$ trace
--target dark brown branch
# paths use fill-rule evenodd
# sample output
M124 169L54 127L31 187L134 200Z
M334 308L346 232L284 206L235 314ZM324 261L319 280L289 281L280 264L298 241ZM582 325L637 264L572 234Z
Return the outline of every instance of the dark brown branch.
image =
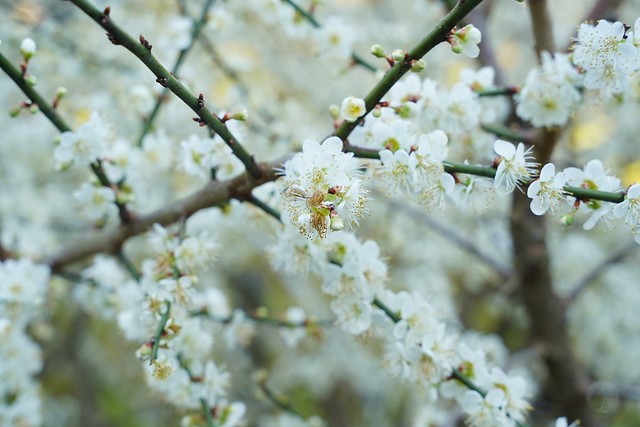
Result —
M267 164L258 164L260 171L260 178L254 178L247 172L233 179L225 181L212 181L200 190L186 197L148 214L135 217L130 223L121 225L117 228L90 236L78 242L73 242L58 252L39 260L49 265L55 273L68 265L102 252L117 253L128 238L145 232L155 223L163 225L171 224L183 218L187 218L199 210L219 205L233 198L244 201L250 197L252 189L266 182L274 181L277 177L274 167L282 166L282 160Z

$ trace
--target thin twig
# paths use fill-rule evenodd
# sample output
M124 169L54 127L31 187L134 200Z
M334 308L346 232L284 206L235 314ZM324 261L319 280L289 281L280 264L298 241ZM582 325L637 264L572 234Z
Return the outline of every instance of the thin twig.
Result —
M251 203L265 212L280 222L282 222L281 215L278 211L259 199L252 195L247 198L247 202Z
M59 251L40 260L42 262L49 265L54 271L58 271L67 265L81 260L101 252L113 253L118 251L124 242L129 238L147 231L154 224L166 225L171 224L183 218L187 218L199 210L219 205L233 198L244 200L253 188L267 182L273 181L279 177L273 168L281 166L284 161L280 160L272 163L257 165L261 170L261 178L255 179L247 172L233 179L225 181L213 181L206 184L203 188L184 198L169 204L151 213L134 218L130 223L121 225L117 228L92 235L80 241L72 243Z
M431 229L452 242L458 247L468 252L493 269L500 277L503 281L508 279L511 274L511 269L506 265L504 265L490 256L478 245L472 240L465 237L453 229L427 215L423 211L403 203L393 200L385 199L386 203L390 205L397 212L403 213L424 224Z
M207 0L201 11L200 15L197 21L195 21L192 27L191 38L189 45L180 51L171 72L174 76L178 75L179 70L188 53L194 46L206 21L208 11L215 0ZM168 88L164 88L161 94L157 97L156 102L151 112L144 122L142 130L137 140L137 146L141 146L144 138L152 128L155 120L162 106L166 100L170 92Z
M71 128L58 113L32 86L28 84L20 71L0 52L0 67L16 84L20 89L31 101L37 105L39 109L47 118L61 133L68 132L72 132ZM95 160L89 165L103 187L116 188L114 184L110 182L101 164L100 160ZM133 219L126 206L126 204L116 201L121 222L127 224Z
M205 125L220 136L231 149L233 153L245 166L251 176L258 178L261 172L252 155L247 152L236 137L231 133L224 122L212 113L204 104L204 97L194 95L151 54L152 45L141 35L139 41L135 40L112 20L109 14L109 7L103 13L87 0L69 0L102 27L106 30L109 38L114 44L121 45L131 52L157 77L156 82L167 88L179 98L198 116L198 120L201 125Z
M638 246L635 242L632 242L611 255L595 266L574 286L573 290L565 299L565 304L570 304L576 300L580 294L586 290L595 280L599 276L609 267L620 262L630 255L634 254Z
M344 121L335 131L334 135L339 137L345 144L348 148L347 139L353 130L359 125L369 112L373 110L383 97L412 67L413 61L421 59L424 56L436 46L445 40L446 37L459 21L463 19L468 13L480 4L483 0L468 0L464 1L460 1L416 46L409 51L404 61L398 61L392 68L388 70L384 76L366 96L364 99L366 108L366 113L353 122Z

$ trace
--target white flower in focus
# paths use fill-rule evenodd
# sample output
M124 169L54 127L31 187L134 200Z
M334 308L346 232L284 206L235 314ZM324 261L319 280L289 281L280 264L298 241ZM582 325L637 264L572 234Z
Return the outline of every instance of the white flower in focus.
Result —
M363 116L366 112L366 108L365 103L363 99L349 96L342 101L340 112L341 117L348 122L355 122L359 117Z
M471 24L469 24L464 27L454 32L450 40L453 52L457 54L461 53L470 58L477 58L479 54L479 49L478 45L481 41L481 32Z
M389 196L393 195L399 189L409 191L413 186L413 173L410 164L410 156L405 150L401 149L394 152L387 150L383 150L379 152L381 162L381 166L378 172L382 179L383 183L383 191Z
M579 26L577 38L573 53L573 62L585 71L584 87L588 89L601 90L603 96L608 97L613 94L620 93L624 90L626 82L630 74L637 69L637 49L625 34L625 26L620 22L611 23L601 19L596 26L584 23Z
M300 233L312 240L325 237L329 231L338 231L345 222L354 227L366 213L367 191L361 187L362 173L360 160L353 157L352 153L342 153L342 141L337 137L331 137L320 143L307 139L303 144L303 151L284 163L283 173L284 177L280 182L283 196L283 222L289 223L298 229Z
M498 194L505 195L511 193L516 187L520 188L520 185L526 184L535 174L535 164L531 155L531 148L525 150L524 145L520 142L517 147L509 142L501 140L497 140L494 144L494 150L501 158L500 163L497 168L494 182L494 186Z
M77 201L86 217L93 221L105 221L117 215L118 211L116 204L116 196L114 192L111 188L102 186L95 186L89 183L84 182L79 189L74 192L73 196Z
M80 126L76 132L63 132L60 136L60 141L54 151L54 157L56 168L61 169L71 166L80 167L85 167L97 159L101 158L106 147L105 142L110 135L110 128L103 122L96 112L92 113L88 122Z
M563 189L566 184L567 178L563 172L556 174L554 164L550 163L544 166L540 173L539 179L531 183L527 191L527 196L532 199L530 207L532 212L536 215L542 215L548 211L551 215L555 215L559 209L562 210L562 205L568 208L569 206L565 196L565 192Z
M615 192L620 191L621 187L620 179L614 176L608 175L601 160L595 159L588 162L582 170L574 167L565 168L564 172L567 178L567 184L571 186L578 187L607 192ZM579 208L590 211L592 216L583 224L583 229L588 230L592 230L601 219L608 226L614 216L613 212L614 208L613 203L593 199L586 201L582 201ZM572 196L569 201L575 200Z

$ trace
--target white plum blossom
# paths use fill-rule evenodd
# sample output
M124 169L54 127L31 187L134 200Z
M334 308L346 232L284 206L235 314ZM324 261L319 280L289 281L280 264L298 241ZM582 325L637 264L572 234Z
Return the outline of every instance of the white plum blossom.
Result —
M10 302L14 303L34 305L43 304L47 283L50 276L50 270L47 266L35 263L28 259L23 258L16 260L10 259L0 262L0 309L2 304Z
M615 206L614 213L618 218L624 218L625 223L629 225L634 236L634 240L640 245L640 184L633 184L628 190L624 201Z
M479 49L478 45L481 41L481 31L471 24L469 24L464 27L455 31L451 36L450 41L452 47L452 51L457 54L461 53L470 58L477 58L479 54Z
M476 427L510 427L514 424L507 416L503 409L505 402L505 392L500 388L491 388L484 397L476 391L468 390L459 401L461 406L468 415L466 422L471 426Z
M567 179L567 184L571 186L607 192L616 192L621 190L621 183L619 178L607 174L602 161L595 159L588 162L582 170L574 167L567 168L563 171ZM600 220L608 225L614 217L613 210L615 205L608 202L597 200L589 200L580 204L580 208L591 213L590 218L584 223L583 228L586 230L592 230ZM571 202L575 198L569 198Z
M366 108L365 103L363 99L350 96L344 99L341 104L340 113L341 117L348 122L355 122L359 117L363 116L366 112Z
M77 131L73 132L68 131L61 134L59 143L54 150L54 159L56 168L63 169L72 166L78 168L87 166L102 157L107 146L106 142L110 136L111 130L109 126L105 124L97 113L93 112L90 117L89 121L80 126Z
M315 41L317 51L320 55L341 60L346 60L350 59L353 51L353 44L355 40L356 34L353 27L346 24L339 17L329 17L317 31L313 32L313 37Z
M517 103L516 113L520 117L531 122L536 127L564 126L576 110L583 99L578 87L581 83L582 77L571 63L567 55L556 53L553 57L547 52L541 52L541 66L530 71L524 85L516 95L515 99Z
M74 192L73 196L78 203L86 217L93 221L105 222L117 215L118 211L116 204L116 196L113 190L108 187L93 185L85 181L79 189Z
M361 161L353 157L353 153L342 153L342 141L336 137L331 137L320 143L307 139L303 144L303 151L284 163L281 185L284 207L283 220L298 228L299 232L311 239L324 238L330 230L337 230L341 228L334 225L347 223L352 227L356 227L367 212L367 190L362 187L361 180L363 174L360 169Z
M527 191L527 196L532 199L530 207L532 212L536 215L542 215L548 211L552 215L569 207L565 194L564 187L567 181L567 176L562 172L555 174L555 164L549 163L543 167L537 180L531 183Z
M611 23L605 20L600 20L596 26L584 23L579 26L577 38L573 53L573 60L576 65L583 69L585 73L584 84L585 88L600 91L604 98L620 93L625 89L629 75L638 69L637 56L637 48L625 34L626 30L624 24L620 22Z
M531 147L525 150L524 144L519 143L517 147L509 142L501 140L497 140L494 144L494 150L500 157L500 162L497 168L494 182L494 186L497 193L503 195L511 193L516 187L520 188L520 186L526 184L536 173L535 164L531 155Z

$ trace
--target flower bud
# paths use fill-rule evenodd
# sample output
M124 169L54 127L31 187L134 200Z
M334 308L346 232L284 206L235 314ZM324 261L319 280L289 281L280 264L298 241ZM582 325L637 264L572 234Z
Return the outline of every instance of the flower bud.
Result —
M331 104L329 108L329 112L332 119L337 120L340 116L340 108L338 105L334 104Z
M344 221L339 216L335 216L331 218L330 226L332 231L342 231L344 228Z
M67 92L68 92L66 87L61 87L58 87L55 92L55 98L59 100L66 96Z
M378 58L385 58L386 54L385 55L384 47L378 44L374 44L370 49L370 53L374 56Z
M36 43L30 38L25 38L22 42L20 48L20 52L25 62L28 62L31 57L35 54L36 50Z
M240 121L246 121L248 118L248 113L246 109L244 109L237 112L236 112L232 115L232 119L234 119Z
M418 59L420 60L413 61L412 64L411 71L416 73L421 72L426 68L426 62L422 59Z
M398 50L394 50L391 55L392 59L396 62L404 61L406 53L405 51L401 49L396 49Z
M572 225L575 219L574 213L572 212L570 212L560 217L560 223L563 225L568 226Z
M25 80L26 84L32 87L36 86L37 80L35 76L30 75L25 78Z

